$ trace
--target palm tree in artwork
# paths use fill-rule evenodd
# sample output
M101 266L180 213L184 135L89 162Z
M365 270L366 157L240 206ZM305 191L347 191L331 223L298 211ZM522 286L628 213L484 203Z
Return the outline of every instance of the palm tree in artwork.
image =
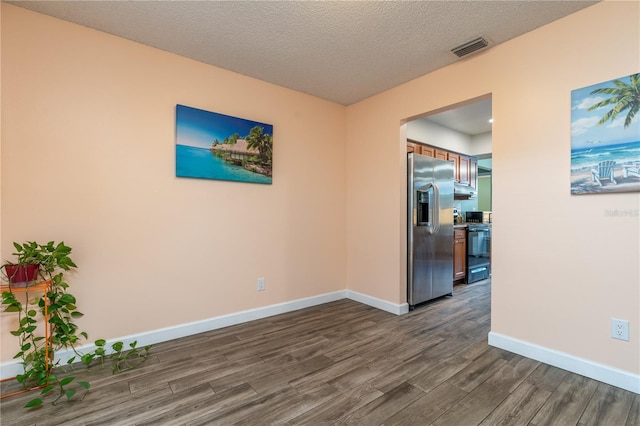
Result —
M245 138L247 142L247 147L250 149L257 149L259 153L259 158L266 164L271 164L272 160L272 151L273 143L272 136L268 134L264 133L264 128L259 126L254 126L251 130L249 135Z
M620 113L626 112L626 116L624 124L625 128L629 127L633 119L640 109L640 74L632 74L630 77L630 84L617 80L612 81L615 87L598 88L592 91L591 94L606 94L612 96L591 106L587 111L591 111L606 106L613 105L613 108L604 115L597 124L602 125L609 120L613 122Z

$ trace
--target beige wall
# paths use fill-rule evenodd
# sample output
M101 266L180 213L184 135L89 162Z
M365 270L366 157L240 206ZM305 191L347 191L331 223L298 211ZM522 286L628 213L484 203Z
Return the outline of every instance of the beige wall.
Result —
M347 288L399 303L405 300L405 161L403 120L491 93L493 112L493 261L492 332L638 374L640 370L640 274L638 263L640 256L639 194L635 193L585 196L570 196L570 91L640 71L640 2L603 2L465 60L348 107L347 156ZM631 340L627 343L609 338L610 317L630 320ZM612 218L606 212L616 209L634 214Z
M84 316L80 322L93 339L119 337L339 290L346 289L345 154L346 108L332 103L3 3L2 8L2 249L6 258L12 251L11 241L39 240L63 240L72 247L79 269L70 279ZM175 178L175 107L177 103L274 125L274 184L269 185ZM15 316L2 315L2 361L10 360L15 351L7 329ZM266 277L266 292L256 292L256 278Z

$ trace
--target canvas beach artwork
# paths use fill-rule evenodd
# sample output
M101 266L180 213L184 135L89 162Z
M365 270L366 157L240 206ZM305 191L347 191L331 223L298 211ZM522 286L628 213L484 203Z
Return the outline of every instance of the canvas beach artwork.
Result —
M582 194L628 192L640 192L640 73L627 76L575 90L571 94L571 194Z
M178 104L176 108L176 177L182 177L271 184L272 180L273 127L272 125L203 110Z

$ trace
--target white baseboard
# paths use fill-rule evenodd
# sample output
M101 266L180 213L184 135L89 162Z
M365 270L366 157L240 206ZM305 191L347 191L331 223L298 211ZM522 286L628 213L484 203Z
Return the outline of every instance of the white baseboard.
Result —
M405 314L409 312L409 306L407 303L399 304L394 304L385 300L380 299L361 293L349 290L346 290L346 296L347 298L370 306L396 315L401 315Z
M398 315L409 312L407 303L399 305L359 293L347 290L334 292L292 301L220 316L198 321L113 339L107 342L107 348L115 341L122 341L126 347L136 340L138 348L196 334L293 311L347 298ZM13 377L22 372L22 366L19 360L14 360L0 364L0 380ZM56 351L56 358L62 366L75 354L72 350ZM87 353L96 349L95 344L87 344L76 348L81 353Z
M515 353L571 372L618 387L640 395L640 375L591 361L524 341L500 334L491 331L488 336L488 341L489 345Z

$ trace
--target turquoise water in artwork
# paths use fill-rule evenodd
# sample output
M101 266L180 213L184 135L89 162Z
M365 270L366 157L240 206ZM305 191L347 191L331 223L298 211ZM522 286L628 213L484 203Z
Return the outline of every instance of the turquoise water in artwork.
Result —
M609 145L601 146L595 145L591 147L571 150L571 164L572 170L577 170L586 169L595 166L601 161L610 160L615 161L619 164L632 164L640 162L640 141L636 141L614 145Z
M176 147L176 176L181 177L199 178L223 180L259 183L270 184L273 178L246 170L241 167L232 165L215 156L207 149L177 144Z

